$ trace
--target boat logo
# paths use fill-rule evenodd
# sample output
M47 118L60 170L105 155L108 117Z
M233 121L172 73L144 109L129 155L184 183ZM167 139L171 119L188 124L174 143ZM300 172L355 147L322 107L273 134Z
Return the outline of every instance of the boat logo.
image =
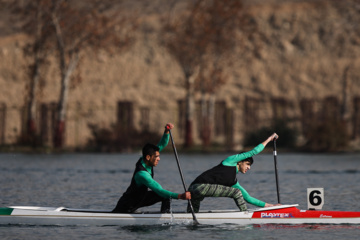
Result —
M291 213L261 213L261 218L289 218L294 217Z
M328 215L321 214L320 217L321 218L332 218L332 216L328 216Z

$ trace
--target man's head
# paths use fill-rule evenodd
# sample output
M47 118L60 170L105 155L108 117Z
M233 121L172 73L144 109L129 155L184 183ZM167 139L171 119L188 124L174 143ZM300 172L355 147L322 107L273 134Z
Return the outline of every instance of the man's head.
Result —
M237 163L237 165L238 171L244 174L249 170L250 170L251 166L252 165L254 161L252 157L248 158L247 158Z
M145 164L147 164L149 166L153 166L153 167L157 166L158 162L159 162L160 158L159 148L156 145L148 143L148 144L145 145L142 150L143 157Z
M247 160L244 160L237 163L237 165L238 171L244 174L249 170L250 170L251 166L251 162Z

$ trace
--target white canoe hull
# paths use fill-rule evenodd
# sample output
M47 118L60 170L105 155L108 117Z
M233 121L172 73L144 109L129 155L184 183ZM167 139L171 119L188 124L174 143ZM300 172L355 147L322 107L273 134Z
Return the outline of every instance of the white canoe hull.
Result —
M145 225L168 224L189 224L193 223L193 217L191 213L174 213L170 214L152 213L134 213L130 214L114 213L109 213L98 211L57 208L35 207L12 207L2 210L0 217L0 224L19 224L42 225ZM298 205L282 205L276 207L256 209L244 212L234 211L213 211L196 213L196 218L200 224L208 224L212 225L223 224L235 224L239 225L256 224L360 224L360 212L319 211L312 211L300 210L295 207Z

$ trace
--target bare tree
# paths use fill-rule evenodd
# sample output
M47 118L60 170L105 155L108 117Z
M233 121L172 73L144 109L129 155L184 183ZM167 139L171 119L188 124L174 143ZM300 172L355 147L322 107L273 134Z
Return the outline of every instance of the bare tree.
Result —
M135 27L133 18L114 10L114 8L109 11L107 5L100 1L77 2L72 5L70 1L62 0L38 0L34 2L29 0L15 5L15 11L18 15L28 17L24 20L23 29L34 39L32 48L28 48L30 54L34 55L34 69L31 76L32 78L29 102L29 122L33 122L35 101L34 99L40 73L41 61L45 55L55 55L59 64L61 87L58 105L57 118L54 135L54 147L62 147L64 143L65 124L70 82L74 75L75 70L79 67L81 52L87 49L91 49L95 51L103 49L111 52L114 48L123 50L129 47L133 40L131 33ZM28 127L34 133L34 123ZM34 9L29 13L27 9Z
M238 33L250 26L250 19L244 8L241 0L225 0L221 1L211 0L198 0L191 3L187 10L177 16L175 20L165 25L163 39L164 44L183 69L187 89L186 102L185 147L192 146L193 132L194 100L194 94L197 89L204 93L210 93L214 96L217 87L225 82L223 71L224 66L228 65L230 57L239 38ZM202 135L206 136L208 143L210 134L205 134L204 130ZM210 132L209 126L204 127ZM210 71L210 76L204 73ZM200 73L198 77L193 74ZM195 83L198 88L195 90ZM194 82L197 78L197 83Z
M26 131L22 137L25 142L34 142L36 135L36 97L41 79L41 67L46 63L47 47L48 47L47 42L48 38L51 34L51 27L48 23L50 19L47 14L49 7L49 1L45 0L36 0L36 1L8 3L6 4L15 18L14 21L21 22L19 30L24 32L31 37L30 41L24 46L24 54L31 59L28 68L29 83L28 85L29 93L28 95Z
M183 71L185 79L185 86L187 91L186 100L186 111L185 134L185 147L190 147L193 143L193 138L192 134L195 103L194 102L194 76L193 76L199 67L200 60L205 51L206 46L203 45L201 41L201 32L196 23L198 21L195 13L199 11L200 4L197 2L191 6L193 8L181 14L172 22L168 22L164 27L164 37L162 40L164 45L166 46L170 53L180 65Z

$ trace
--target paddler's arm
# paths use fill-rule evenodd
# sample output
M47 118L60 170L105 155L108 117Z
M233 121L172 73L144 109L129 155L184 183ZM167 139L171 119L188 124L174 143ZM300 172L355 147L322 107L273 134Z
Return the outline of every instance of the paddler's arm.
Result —
M147 186L150 189L160 196L164 198L181 199L186 200L191 198L190 192L187 192L182 194L174 193L170 191L163 189L161 185L153 179L149 173L145 171L140 171L135 174L134 179L138 186L143 185Z
M264 147L271 141L275 140L273 139L278 139L278 135L275 133L274 133L266 139L262 144L263 146L264 144Z
M277 140L278 136L276 133L273 133L273 134L260 144L258 145L250 151L234 155L227 158L221 163L226 166L236 166L237 163L243 160L251 157L260 153L265 148L268 143L276 138Z
M167 123L165 127L165 130L163 135L160 141L157 145L159 148L159 152L161 152L168 144L170 138L169 129L173 129L174 125L171 123Z
M265 207L266 205L266 203L251 196L250 195L238 182L236 184L231 187L233 187L239 189L241 192L245 201L253 205L260 207Z
M236 166L238 162L251 157L259 153L264 149L264 145L262 144L260 144L255 147L255 148L250 151L230 156L223 161L222 164L226 166Z

